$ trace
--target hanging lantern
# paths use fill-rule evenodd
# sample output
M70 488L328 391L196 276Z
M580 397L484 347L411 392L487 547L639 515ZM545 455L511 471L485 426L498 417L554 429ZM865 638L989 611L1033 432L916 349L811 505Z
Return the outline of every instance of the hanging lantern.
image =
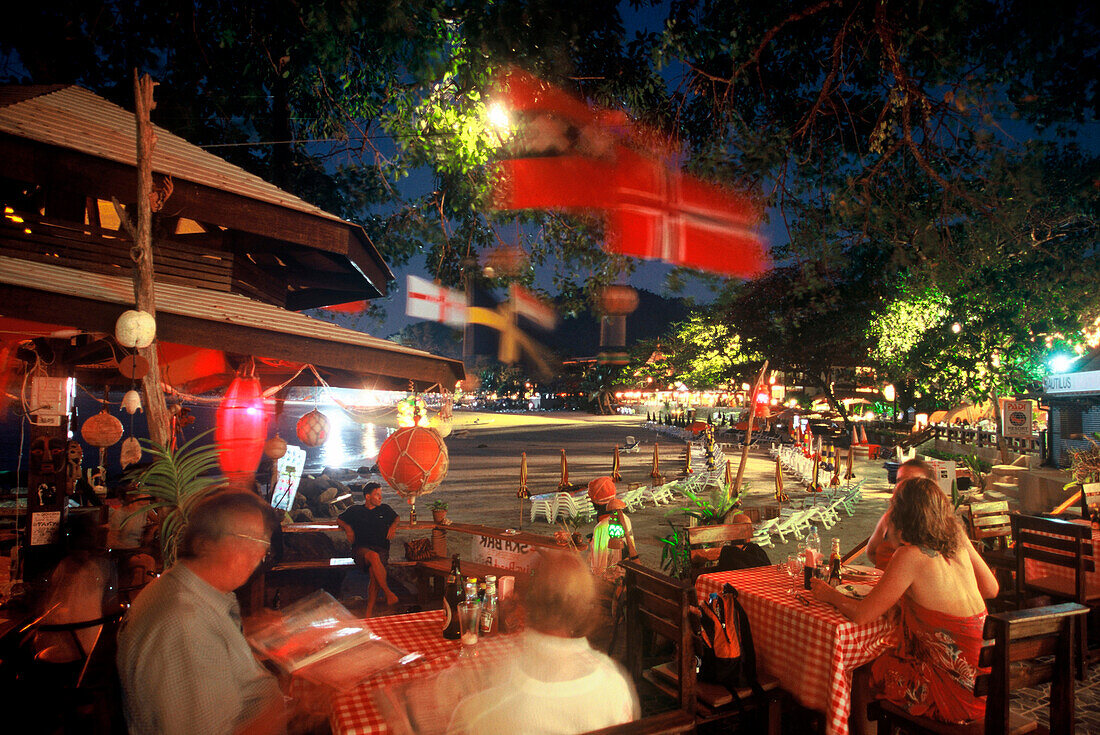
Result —
M307 446L314 447L321 445L327 440L329 429L329 421L325 415L315 409L300 418L296 426L296 433L300 441Z
M139 392L135 390L129 390L124 395L121 402L122 407L128 414L132 415L137 411L142 409L141 397Z
M637 291L630 286L622 285L609 285L603 289L600 298L600 304L605 315L612 316L622 316L632 313L637 307L639 303L639 297Z
M81 428L81 434L86 443L101 449L112 446L122 438L124 431L122 423L105 408L85 421Z
M140 443L135 437L131 436L124 440L121 447L120 460L121 467L124 469L130 465L136 464L141 461L142 451Z
M284 439L276 433L276 435L268 440L265 444L263 450L264 455L270 459L277 460L281 458L286 454L288 445Z
M266 415L260 381L255 378L244 378L237 376L230 385L217 411L215 431L215 439L219 453L219 459L223 472L229 477L249 476L256 471L263 448L266 431Z
M377 461L379 472L389 485L410 503L414 503L417 496L428 494L441 484L448 470L449 458L446 446L439 434L433 429L420 426L400 428L384 441L379 450Z
M120 315L115 326L115 337L120 345L130 348L144 348L152 344L156 333L156 325L154 317L147 312L138 310L127 310Z

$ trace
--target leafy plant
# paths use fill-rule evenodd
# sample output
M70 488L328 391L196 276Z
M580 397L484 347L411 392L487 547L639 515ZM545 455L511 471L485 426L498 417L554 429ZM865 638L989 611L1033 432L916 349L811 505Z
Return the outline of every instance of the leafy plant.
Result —
M430 511L444 511L448 510L448 503L445 501L436 499L432 502L430 506Z
M174 450L147 439L141 440L145 450L154 458L148 467L133 470L124 477L126 481L136 482L152 500L151 504L129 515L124 521L149 510L160 511L161 521L159 532L163 563L167 568L176 561L179 536L186 524L189 513L196 503L212 491L224 485L225 479L217 473L218 455L216 447L211 444L199 445L199 441L210 434L212 430L199 435Z
M984 486L984 480L987 474L992 471L992 464L981 458L976 454L969 454L960 456L959 461L962 464L970 471L973 481L973 486L980 492Z
M677 578L684 578L689 574L690 566L690 549L687 536L686 529L677 527L669 520L671 530L670 534L659 539L662 544L661 569L671 576Z
M1070 470L1073 477L1073 482L1067 484L1065 488L1075 485L1081 485L1100 481L1100 446L1097 442L1100 437L1100 432L1094 432L1092 436L1087 435L1083 437L1091 446L1081 450L1073 450L1069 452L1071 460L1071 466Z
M720 483L711 486L709 499L686 489L678 490L691 504L668 513L682 512L689 517L694 518L702 525L720 525L727 514L740 504L741 496L748 488L748 482L743 482L741 492L737 496L727 497L725 487Z

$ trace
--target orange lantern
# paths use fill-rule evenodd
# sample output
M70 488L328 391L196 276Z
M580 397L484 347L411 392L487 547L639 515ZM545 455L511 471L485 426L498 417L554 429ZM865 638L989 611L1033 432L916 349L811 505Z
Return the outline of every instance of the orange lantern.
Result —
M445 477L449 466L449 458L447 448L439 434L433 429L421 426L400 428L384 441L379 450L377 461L379 472L389 485L411 504L415 503L415 497L429 493L439 486Z
M307 446L314 447L321 445L327 440L329 429L329 421L323 413L315 409L300 418L296 426L296 432L300 441Z
M82 438L90 445L97 447L101 449L112 446L122 439L124 431L122 423L104 408L99 413L85 421L81 427Z
M245 378L237 376L231 383L216 413L215 440L218 448L220 464L225 475L229 477L247 477L254 473L260 461L266 434L266 413L264 408L262 391L259 380L255 377Z
M273 460L277 460L281 458L286 454L288 446L286 441L281 438L277 432L276 435L268 440L265 444L263 450L264 455Z
M604 314L610 316L622 316L632 313L637 307L639 303L639 297L637 291L630 286L622 285L609 285L604 288L601 294L600 303Z

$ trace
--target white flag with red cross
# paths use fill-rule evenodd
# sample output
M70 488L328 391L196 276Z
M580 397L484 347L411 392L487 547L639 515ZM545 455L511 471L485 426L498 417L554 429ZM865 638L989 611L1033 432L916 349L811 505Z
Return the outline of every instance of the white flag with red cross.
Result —
M511 294L512 306L516 314L527 318L546 330L553 330L557 325L557 314L551 306L520 285L513 283L511 287Z
M406 315L448 324L455 327L464 327L467 322L468 309L465 296L462 292L439 285L425 279L409 274L407 280Z

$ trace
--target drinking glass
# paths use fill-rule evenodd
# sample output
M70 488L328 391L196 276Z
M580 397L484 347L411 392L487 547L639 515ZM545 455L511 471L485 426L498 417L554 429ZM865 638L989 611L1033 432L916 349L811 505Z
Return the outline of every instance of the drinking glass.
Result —
M476 656L476 646L478 638L481 608L481 603L478 601L468 602L458 604L458 612L462 646L458 658L472 658Z
M785 568L788 575L792 580L792 587L787 590L790 595L796 592L795 585L802 579L804 562L802 555L798 553L792 553L787 556Z

